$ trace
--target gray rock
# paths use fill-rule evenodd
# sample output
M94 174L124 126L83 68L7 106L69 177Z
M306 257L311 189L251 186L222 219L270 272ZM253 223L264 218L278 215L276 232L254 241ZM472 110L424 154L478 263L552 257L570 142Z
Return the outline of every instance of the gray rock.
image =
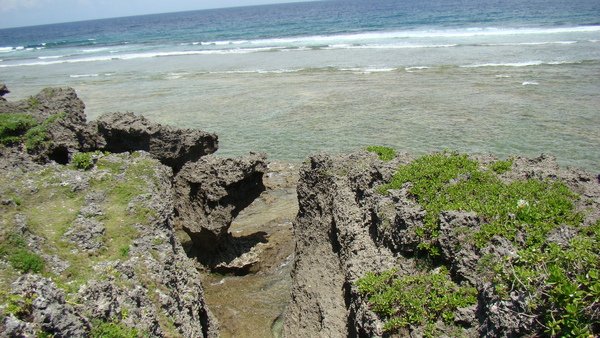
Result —
M102 248L104 245L103 237L106 230L103 224L99 221L95 219L87 218L80 216L75 220L73 224L64 235L70 241L76 244L82 250L90 252L95 252Z
M5 95L9 93L11 93L10 92L7 87L4 83L0 83L0 101L4 101L6 100L2 97Z
M172 167L175 172L179 171L187 161L195 161L204 156L215 152L218 147L218 139L216 135L198 130L186 129L180 129L151 122L144 117L130 113L114 113L103 115L94 123L98 132L103 138L105 142L104 150L112 152L128 152L138 150L146 151L166 165Z
M368 271L381 271L394 267L395 259L393 252L386 247L378 245L374 230L373 217L377 203L373 188L385 175L386 168L380 166L397 164L384 164L371 154L361 153L338 157L319 155L310 158L302 165L298 187L299 212L293 226L296 242L294 267L292 273L292 299L286 311L283 333L287 337L334 337L357 336L381 336L383 325L362 300L352 283Z
M479 250L477 249L469 235L478 230L481 222L480 218L473 212L447 211L440 214L440 234L438 240L441 250L443 258L450 263L451 271L461 280L467 280L474 286L480 278L478 268L478 262L480 258Z
M24 302L27 313L22 315L25 317L16 319L25 322L30 322L44 331L52 334L56 337L84 337L89 330L89 323L74 307L66 303L63 291L57 288L55 284L50 280L37 275L31 275L27 274L20 278L13 285L13 294L18 295L23 299L29 300ZM10 326L17 330L27 327L27 324L12 323ZM15 321L15 317L10 320ZM29 301L30 305L26 305Z
M45 125L42 135L45 135L46 141L26 150L36 162L41 163L52 161L62 164L67 164L72 154L78 151L90 151L98 148L101 140L95 132L88 127L84 113L85 105L77 96L73 88L45 88L38 94L22 101L12 102L5 101L0 103L0 113L22 113L29 114L40 123ZM14 153L7 153L7 155L17 155Z
M243 209L252 203L265 189L262 178L266 170L265 155L255 154L239 158L221 158L213 156L206 156L195 162L191 162L185 165L175 178L176 214L176 224L188 233L197 249L207 252L215 250L222 241L228 238L228 230L234 217Z

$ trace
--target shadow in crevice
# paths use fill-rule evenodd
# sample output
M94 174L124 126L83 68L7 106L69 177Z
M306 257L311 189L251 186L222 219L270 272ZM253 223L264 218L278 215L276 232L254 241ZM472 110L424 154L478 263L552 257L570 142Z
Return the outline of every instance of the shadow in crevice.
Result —
M234 237L229 233L226 238L222 239L213 250L204 250L200 247L191 246L186 251L189 257L197 259L201 264L207 267L213 272L236 275L241 276L253 272L257 269L258 259L253 259L252 255L247 255L243 257L244 254L250 254L253 249L258 243L268 243L268 233L261 231L249 235L238 237Z

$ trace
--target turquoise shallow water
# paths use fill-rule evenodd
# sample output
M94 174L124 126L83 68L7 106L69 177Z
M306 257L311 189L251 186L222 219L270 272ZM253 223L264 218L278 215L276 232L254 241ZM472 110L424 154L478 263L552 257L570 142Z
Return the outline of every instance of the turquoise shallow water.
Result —
M426 2L411 7L394 1L342 1L188 13L53 26L41 36L38 28L0 31L0 81L6 82L12 92L8 99L26 98L46 86L73 86L87 105L87 114L92 119L105 112L134 111L166 124L204 129L219 134L221 155L237 155L252 151L265 151L272 159L298 161L317 151L345 152L373 144L385 144L412 153L449 149L506 156L517 154L533 156L545 153L556 155L560 163L600 171L600 27L600 4L588 1L512 4L505 2L476 6L476 2ZM119 27L130 27L127 34L119 34Z

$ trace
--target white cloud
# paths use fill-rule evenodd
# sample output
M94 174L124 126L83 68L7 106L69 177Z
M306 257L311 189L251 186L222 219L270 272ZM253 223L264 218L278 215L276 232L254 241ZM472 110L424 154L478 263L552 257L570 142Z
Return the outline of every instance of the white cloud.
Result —
M26 8L32 8L40 5L45 2L47 1L45 0L0 0L0 11L5 12L7 12L15 9Z

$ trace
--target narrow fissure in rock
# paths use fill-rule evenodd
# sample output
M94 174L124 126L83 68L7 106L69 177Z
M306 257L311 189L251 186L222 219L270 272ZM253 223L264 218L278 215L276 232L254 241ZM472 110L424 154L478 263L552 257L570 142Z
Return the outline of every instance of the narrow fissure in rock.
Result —
M283 328L284 311L290 299L294 245L292 223L298 211L296 191L297 177L297 167L292 164L271 162L262 176L263 191L251 200L247 197L256 193L256 173L249 175L254 176L236 183L234 191L230 188L226 189L228 200L235 200L235 196L242 196L245 200L237 204L242 206L232 213L231 225L221 237L218 245L209 251L203 253L201 247L194 244L192 237L186 231L180 230L178 235L189 256L197 260L202 266L202 280L207 304L218 321L220 337L279 337ZM194 184L196 197L203 187Z

